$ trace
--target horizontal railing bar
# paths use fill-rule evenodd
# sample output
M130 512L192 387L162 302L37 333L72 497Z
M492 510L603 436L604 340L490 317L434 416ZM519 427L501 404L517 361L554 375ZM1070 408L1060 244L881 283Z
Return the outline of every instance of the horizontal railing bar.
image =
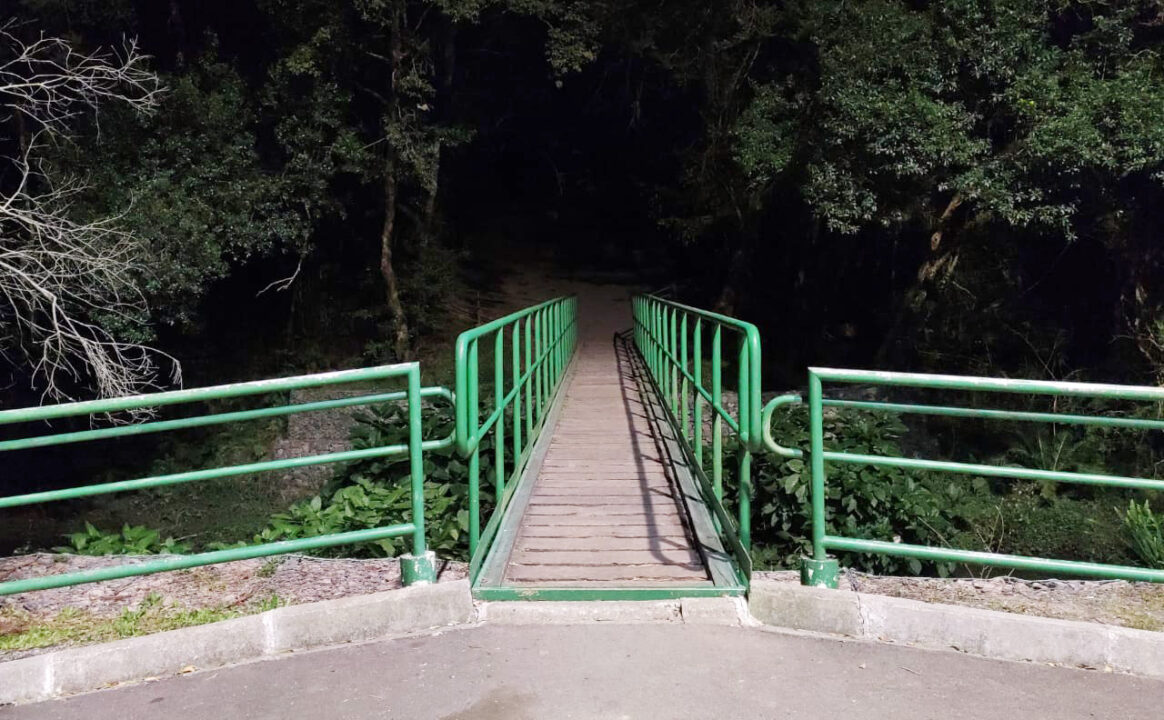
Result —
M722 325L726 325L747 335L751 333L754 326L750 323L725 315L687 305L653 295L644 295L648 300L667 306L716 322Z
M906 469L926 470L1019 479L1042 480L1079 484L1154 490L1164 490L1164 480L1061 471L1054 471L1004 466L882 456L831 451L825 451L822 455L826 461L894 467Z
M1063 573L1082 576L1153 582L1164 582L1164 570L1158 570L1128 566L1040 558L974 551L950 549L894 542L857 539L826 535L822 543L827 549L854 552L863 552L884 554L943 562L957 562L1043 572Z
M457 339L463 338L465 343L472 341L527 317L556 303L561 303L576 296L560 296L526 308L465 331Z
M219 550L189 555L171 555L144 562L5 582L0 584L0 596L94 582L117 579L228 562L349 544L354 544L407 535L414 532L416 527L412 522L376 528Z
M0 452L54 446L109 438L141 435L180 429L199 427L339 408L406 400L408 396L407 390L397 392L358 396L284 406L215 414L74 432L4 441L0 441ZM428 387L421 390L421 398L439 396L453 402L453 394L445 387Z
M408 443L380 447L307 456L156 476L151 477L4 497L0 497L0 509L56 501L213 479L277 470L404 454L409 451ZM452 445L455 438L451 435L443 439L422 442L422 451L441 449Z
M846 400L823 399L823 406L863 409L912 414L919 414L958 417L970 417L1001 420L1040 422L1064 424L1114 427L1155 430L1164 429L1164 420L1080 415L1074 414L970 408Z
M809 373L829 382L857 383L924 388L973 391L1004 392L1068 396L1090 396L1114 399L1154 401L1164 401L1164 388L1110 384L975 377L914 373L826 368L809 368Z
M401 363L392 365L229 384L122 397L0 411L0 425L157 407L198 401L263 394L280 391L372 380L405 377L417 363Z

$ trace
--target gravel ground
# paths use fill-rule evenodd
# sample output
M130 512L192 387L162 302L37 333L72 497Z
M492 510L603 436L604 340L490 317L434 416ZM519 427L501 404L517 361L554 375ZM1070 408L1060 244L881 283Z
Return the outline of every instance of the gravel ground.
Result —
M293 605L401 588L399 565L396 559L331 559L290 555L217 564L198 568L0 597L0 636L22 631L32 623L50 621L65 609L79 611L96 620L118 618L125 610L135 608L152 595L160 596L167 607L195 610L206 608L236 610L243 613L258 611L262 602L276 596L281 605ZM0 559L0 582L138 562L146 558L126 556L97 557L41 553ZM448 561L440 564L438 581L453 581L467 576L466 564ZM0 652L0 661L55 649L48 647L16 654Z
M953 604L992 610L1070 620L1085 621L1155 631L1164 631L1164 585L1159 584L1121 581L1047 580L1026 580L1005 576L986 579L968 578L927 578L876 576L847 570L841 584L843 589L937 603ZM753 577L786 582L799 582L799 574L794 571L756 572Z

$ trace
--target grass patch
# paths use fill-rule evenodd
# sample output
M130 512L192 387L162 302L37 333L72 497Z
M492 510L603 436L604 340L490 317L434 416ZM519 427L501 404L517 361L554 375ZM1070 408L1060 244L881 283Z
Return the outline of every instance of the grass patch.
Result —
M51 618L38 618L20 608L10 607L0 608L0 652L16 652L63 645L79 645L104 642L215 622L273 609L284 604L278 596L272 595L258 602L245 606L215 607L192 609L186 607L167 605L161 595L151 594L136 607L126 609L117 617L101 617L77 608L65 608Z

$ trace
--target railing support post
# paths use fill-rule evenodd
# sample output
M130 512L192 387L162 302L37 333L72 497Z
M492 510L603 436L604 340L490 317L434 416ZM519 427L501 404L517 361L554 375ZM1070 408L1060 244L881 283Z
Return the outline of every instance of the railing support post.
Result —
M412 365L407 376L409 438L408 442L411 492L411 518L414 529L412 553L401 557L400 564L402 583L407 585L432 583L436 581L435 553L427 550L425 534L424 500L425 480L422 444L422 429L420 383L420 370L418 365Z
M824 451L823 444L823 423L822 382L818 375L809 371L809 404L812 530L813 556L802 560L801 581L805 585L835 588L839 587L839 562L834 558L829 558L824 543L826 532Z

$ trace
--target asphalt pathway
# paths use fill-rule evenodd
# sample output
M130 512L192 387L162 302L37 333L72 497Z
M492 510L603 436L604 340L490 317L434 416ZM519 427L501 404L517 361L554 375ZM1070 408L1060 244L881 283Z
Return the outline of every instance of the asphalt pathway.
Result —
M781 633L759 629L675 624L591 625L485 626L289 655L283 658L175 677L40 704L0 709L2 720L48 719L123 720L258 718L324 718L331 720L376 718L508 720L583 718L881 718L908 719L1003 718L1164 718L1164 682L1107 673L981 659L959 654Z

